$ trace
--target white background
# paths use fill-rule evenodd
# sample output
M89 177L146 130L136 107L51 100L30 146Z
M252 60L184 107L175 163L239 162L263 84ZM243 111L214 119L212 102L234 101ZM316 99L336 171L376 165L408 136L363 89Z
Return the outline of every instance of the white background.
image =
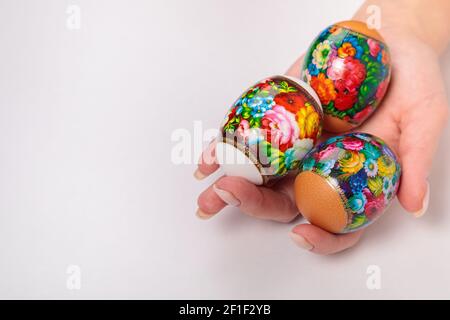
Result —
M350 18L361 1L249 1L227 0L153 1L59 0L47 1L0 0L0 298L276 298L450 298L450 202L449 193L450 133L447 129L436 158L431 179L431 202L428 214L419 221L408 215L396 203L387 214L368 230L358 246L341 254L325 257L302 251L291 242L287 234L293 226L255 220L242 215L235 209L227 209L210 221L201 221L195 217L197 195L215 178L200 183L193 180L194 165L174 165L171 160L171 134L176 129L185 128L192 132L194 120L203 120L203 128L216 128L230 105L245 88L261 78L285 71L319 31L333 22ZM366 269L370 264L381 267L381 290L368 290ZM81 30L71 30L66 27L68 4L81 7ZM80 290L68 290L66 269L77 264L82 270ZM442 66L450 89L450 55L450 51L443 57Z

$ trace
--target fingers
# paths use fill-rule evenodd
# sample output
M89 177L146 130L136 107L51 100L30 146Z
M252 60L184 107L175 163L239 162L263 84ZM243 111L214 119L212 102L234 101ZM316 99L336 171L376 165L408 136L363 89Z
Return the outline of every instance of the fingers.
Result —
M204 179L216 171L220 167L216 161L215 149L216 145L216 140L213 140L203 152L200 158L197 170L195 171L194 176L197 180L202 180Z
M301 248L318 254L326 255L339 252L354 246L359 240L363 232L362 230L347 234L340 234L338 235L330 233L313 225L307 224L300 224L295 227L290 234L293 241Z
M434 96L429 102L421 106L416 106L406 113L400 124L401 131L401 135L399 143L399 155L401 159L403 172L401 185L398 195L399 200L403 207L408 211L419 217L425 213L428 207L429 191L428 176L432 165L432 161L438 146L439 140L446 123L448 114L447 102L444 94Z
M264 219L282 222L287 222L291 221L298 215L298 211L294 203L286 192L280 190L278 191L264 187L258 187L242 178L236 177L222 177L212 186L207 189L199 196L198 203L199 207L198 216L202 218L207 218L211 217L228 205L238 207L243 212L251 216Z

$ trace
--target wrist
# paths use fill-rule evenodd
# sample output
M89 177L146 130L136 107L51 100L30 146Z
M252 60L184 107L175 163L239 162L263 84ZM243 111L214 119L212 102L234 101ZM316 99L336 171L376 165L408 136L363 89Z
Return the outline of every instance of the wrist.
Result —
M450 1L446 0L425 1L421 0L367 0L355 15L353 19L368 23L373 13L371 7L376 6L378 10L380 26L379 31L390 47L395 46L397 41L409 40L413 39L428 47L438 55L442 53L448 46L450 39L450 29L449 25L450 17Z

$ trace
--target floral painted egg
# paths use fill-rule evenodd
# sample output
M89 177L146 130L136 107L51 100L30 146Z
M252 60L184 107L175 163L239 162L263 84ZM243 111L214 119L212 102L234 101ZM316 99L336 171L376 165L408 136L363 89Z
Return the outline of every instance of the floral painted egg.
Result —
M362 133L352 133L345 135L331 138L314 148L303 160L300 172L295 181L295 193L297 205L303 216L313 224L333 233L346 233L358 230L367 226L378 218L386 209L394 198L398 189L401 172L401 168L395 155L389 147L380 139L371 135Z
M320 98L325 116L324 121L324 129L331 132L345 132L359 125L366 120L379 105L385 94L389 84L391 72L390 56L389 51L380 34L375 29L368 29L365 23L354 21L347 21L338 23L327 28L314 40L305 57L302 72L303 79L312 86Z
M303 81L285 76L273 76L262 81L251 87L242 94L232 106L227 115L223 124L216 148L216 157L226 175L243 177L257 185L265 184L284 176L290 172L299 168L300 161L313 147L321 133L323 115L319 99L314 91Z

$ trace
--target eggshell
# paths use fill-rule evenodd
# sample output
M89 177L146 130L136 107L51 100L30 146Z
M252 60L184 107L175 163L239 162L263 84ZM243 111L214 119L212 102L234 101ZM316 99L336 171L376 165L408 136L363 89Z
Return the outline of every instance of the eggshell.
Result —
M302 69L302 79L310 84L317 93L321 101L324 113L324 129L331 132L341 133L358 126L366 120L377 108L385 95L390 81L391 67L389 50L380 34L375 29L369 29L365 23L354 21L344 21L333 25L322 31L309 48L305 57Z
M255 184L269 184L293 171L298 170L301 159L312 149L321 133L322 127L323 114L319 99L313 89L301 80L285 76L273 76L257 83L244 92L231 107L222 125L216 148L216 157L226 175L243 177Z
M380 138L364 133L351 133L345 135L331 138L316 147L303 159L300 171L295 181L295 194L297 206L302 215L313 224L333 233L346 233L355 231L368 226L378 218L384 212L396 195L399 185L401 173L401 168L395 154Z

